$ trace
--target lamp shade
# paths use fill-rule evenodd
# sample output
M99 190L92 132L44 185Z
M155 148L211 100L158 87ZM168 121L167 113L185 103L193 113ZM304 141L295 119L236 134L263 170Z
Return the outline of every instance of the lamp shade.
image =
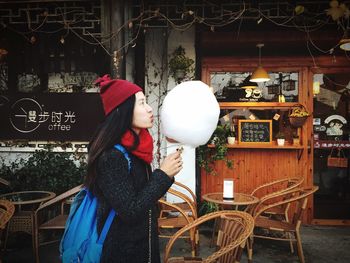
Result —
M247 89L253 89L258 88L258 86L256 82L251 82L250 80L251 76L248 76L248 77L244 79L244 80L240 86L242 87L240 88Z
M250 77L250 82L265 82L270 80L270 78L268 74L264 68L260 65L255 69L255 71L253 73L251 79Z
M340 40L339 45L340 48L346 51L350 51L350 38L344 38Z

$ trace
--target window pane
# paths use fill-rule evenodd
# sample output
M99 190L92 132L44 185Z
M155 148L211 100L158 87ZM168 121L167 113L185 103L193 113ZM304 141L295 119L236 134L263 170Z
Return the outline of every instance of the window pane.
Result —
M281 96L283 96L285 102L298 102L298 94L299 76L298 72L273 72L269 73L270 79L269 81L261 83L250 82L250 72L211 72L210 77L210 86L213 87L215 95L218 101L237 102L277 102L281 100Z

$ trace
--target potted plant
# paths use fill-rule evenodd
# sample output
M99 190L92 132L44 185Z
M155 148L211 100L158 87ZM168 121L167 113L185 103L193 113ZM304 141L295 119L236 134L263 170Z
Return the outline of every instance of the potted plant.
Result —
M293 133L292 135L293 141L293 145L297 146L300 145L300 139L298 134L297 133Z
M208 143L213 145L209 147L206 145L199 146L196 151L196 160L199 166L203 168L208 173L216 174L216 172L213 168L212 164L218 160L224 160L227 166L230 170L232 167L232 161L227 158L227 125L218 125Z
M276 135L277 142L278 146L284 146L285 140L285 134L282 132L278 132Z
M169 61L169 67L170 73L175 80L178 81L184 79L188 73L193 72L193 68L194 60L187 57L185 53L185 50L181 45L175 49Z
M228 144L233 145L235 142L235 132L232 128L231 126L228 130L227 139Z
M301 104L295 107L294 107L289 115L289 120L291 125L296 128L302 127L302 126L305 122L308 116L310 116L310 114L303 105L302 106Z

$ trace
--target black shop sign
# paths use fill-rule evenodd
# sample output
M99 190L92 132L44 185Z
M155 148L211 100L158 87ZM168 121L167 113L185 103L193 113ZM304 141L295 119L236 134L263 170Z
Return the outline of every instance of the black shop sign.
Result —
M41 94L0 95L0 139L5 140L21 139L36 140L73 141L89 141L96 128L103 118L103 110L98 93L47 93Z

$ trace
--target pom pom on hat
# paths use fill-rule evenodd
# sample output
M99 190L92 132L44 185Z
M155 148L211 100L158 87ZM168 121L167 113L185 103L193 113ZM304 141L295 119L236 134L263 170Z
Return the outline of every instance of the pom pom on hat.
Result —
M134 94L143 90L140 87L126 80L116 79L111 79L109 75L105 75L99 78L95 82L95 84L100 86L100 95L103 103L104 111L106 116L115 108L124 102L128 98Z

